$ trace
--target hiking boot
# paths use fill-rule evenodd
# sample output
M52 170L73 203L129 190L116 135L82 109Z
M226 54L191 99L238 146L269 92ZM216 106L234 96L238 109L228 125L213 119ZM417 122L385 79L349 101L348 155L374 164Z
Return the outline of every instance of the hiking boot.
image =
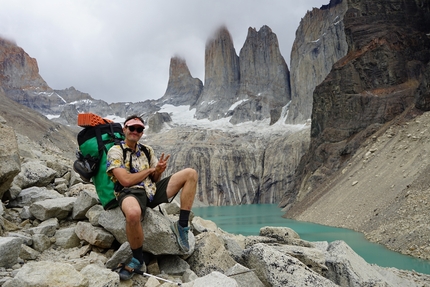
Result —
M119 271L119 274L120 280L128 280L132 278L135 273L134 270L139 270L145 272L146 272L146 267L144 263L142 265L136 258L132 258L132 260L125 266ZM141 269L145 268L144 269L144 270Z
M171 228L177 239L177 241L180 247L184 252L188 252L189 250L188 233L190 228L188 227L184 227L180 226L178 222L175 222L171 224Z

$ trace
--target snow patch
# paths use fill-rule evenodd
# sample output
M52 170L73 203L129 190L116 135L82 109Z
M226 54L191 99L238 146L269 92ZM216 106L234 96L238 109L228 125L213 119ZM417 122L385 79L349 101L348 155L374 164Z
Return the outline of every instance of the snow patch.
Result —
M80 100L68 103L71 104L77 104L82 103L89 104L93 102L94 101L92 101L88 99L83 99L85 100Z
M248 99L243 99L245 100L241 100L236 102L232 104L228 111L234 110L235 108L244 102L248 101Z
M195 117L196 109L190 109L190 106L183 106L163 105L159 112L164 112L169 114L172 119L172 125L181 126L185 126L209 129L216 129L230 132L245 133L251 131L259 133L274 133L292 131L299 131L309 126L308 124L290 125L285 123L287 113L284 113L285 117L280 118L276 123L270 126L270 119L266 119L261 121L251 121L233 125L229 121L232 117L222 118L218 120L210 121L207 119L196 119Z

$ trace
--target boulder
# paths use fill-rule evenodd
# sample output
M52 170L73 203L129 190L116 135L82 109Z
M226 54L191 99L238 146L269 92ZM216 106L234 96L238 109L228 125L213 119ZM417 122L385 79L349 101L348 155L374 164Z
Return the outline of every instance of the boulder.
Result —
M100 227L95 227L90 223L81 221L77 223L75 229L76 235L82 240L84 240L90 244L103 248L110 248L114 240L115 239L113 235L104 229Z
M22 267L18 272L14 278L6 282L2 287L19 287L34 286L57 287L89 287L89 282L87 277L77 271L72 265L65 263L49 261L41 261L39 262L30 262Z
M9 207L20 207L29 206L33 203L38 201L42 201L48 199L61 198L65 197L54 190L48 189L46 187L42 187L32 186L21 190L17 197L13 199L9 202Z
M20 172L21 168L21 164L18 149L18 145L15 134L13 129L5 124L6 122L4 118L0 116L0 162L2 163L0 166L0 199L2 199L4 194L8 190L12 183L14 178Z
M76 198L70 197L63 197L61 198L49 199L33 203L30 207L30 211L33 216L42 221L47 219L56 217L58 219L63 219L67 218L72 211L74 203L76 200Z
M176 238L170 227L173 222L167 217L162 215L160 212L147 208L142 225L145 238L143 246L143 250L156 255L168 254L175 255L183 255L187 254L181 250L176 242ZM127 241L125 230L125 218L119 207L114 209L105 211L100 215L99 224L113 235L118 242L123 243ZM189 231L189 236L190 250L188 254L192 253L194 249L195 241L193 233Z
M6 267L8 268L12 266L16 263L18 262L18 257L20 252L22 241L20 238L16 237L0 237L0 267Z
M14 178L13 182L18 186L23 189L28 187L35 186L43 187L54 181L54 179L57 173L56 171L46 166L43 162L35 160L30 160L21 164L21 172Z
M210 232L206 232L196 236L196 245L195 250L188 259L187 261L191 268L199 276L209 275L212 271L224 272L235 265L236 261L230 256L229 252L225 249L224 245L224 241L215 234Z
M244 251L244 256L246 264L250 269L254 269L257 276L266 286L286 286L284 287L315 286L325 287L332 286L338 286L338 285L320 275L309 268L297 259L275 249L265 244L260 243L252 246Z
M88 210L93 206L100 202L99 201L99 200L96 192L92 190L82 190L84 191L80 192L75 202L74 203L72 214L72 218L76 220L85 219L85 215Z

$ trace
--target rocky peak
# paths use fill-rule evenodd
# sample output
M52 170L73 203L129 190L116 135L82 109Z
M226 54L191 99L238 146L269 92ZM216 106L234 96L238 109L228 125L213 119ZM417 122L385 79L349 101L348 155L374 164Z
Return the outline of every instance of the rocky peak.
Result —
M346 55L348 47L346 40L343 18L348 6L346 1L336 0L332 0L329 5L325 5L320 9L315 8L303 17L297 30L291 53L291 96L292 98L287 119L287 123L295 124L302 123L311 118L312 108L313 94L315 87L323 81L329 73L334 63Z
M197 99L200 95L203 88L203 84L201 80L197 78L192 77L188 67L185 60L179 57L173 57L170 61L169 75L169 79L166 91L164 95L160 100L161 102L178 106L179 105L191 105L195 103Z
M49 87L39 74L39 71L36 59L32 58L21 48L14 43L4 38L0 38L0 63L1 71L0 76L1 86L6 90L11 90L16 89L46 91L50 90Z
M268 26L264 26L258 31L254 28L249 28L247 37L239 57L236 54L231 36L226 27L220 27L214 37L207 41L205 56L205 81L203 91L195 106L197 110L196 114L197 118L206 118L213 120L231 116L230 122L236 124L247 121L262 120L270 117L274 123L279 119L282 107L286 105L291 98L290 94L289 71L285 61L280 52L277 37Z
M243 47L240 52L240 89L239 94L243 95L262 96L266 96L271 98L276 102L275 105L283 104L284 105L290 100L289 77L289 71L285 61L280 52L277 37L268 26L263 26L258 32L253 28L249 28L247 37Z
M379 130L386 129L388 122L413 117L423 112L415 109L421 107L426 111L430 90L427 77L430 63L430 39L422 27L429 27L430 11L430 3L410 1L351 1L344 2L346 8L343 20L343 32L348 48L347 55L335 63L327 77L315 90L313 100L311 135L310 149L302 159L296 172L295 183L285 196L282 205L290 204L299 198L301 202L307 201L305 196L323 189L321 183L343 168L359 147L366 139ZM300 208L298 203L295 208Z
M195 106L197 108L196 115L197 119L206 118L210 120L215 120L224 117L230 106L235 102L235 98L239 85L240 74L239 73L239 59L234 48L232 37L226 27L224 26L217 30L214 37L207 41L205 51L205 78L203 91Z
M39 71L36 59L32 58L21 48L14 43L0 37L0 80L6 96L11 99L28 107L41 112L45 111L48 115L52 106L57 106L64 104L64 100L57 96L42 78L39 74Z
M271 111L274 109L279 109L277 115L280 115L282 107L286 105L290 99L290 74L286 63L280 52L277 37L268 26L264 26L258 31L254 28L249 28L247 37L243 47L240 52L239 60L240 66L240 86L238 94L238 99L247 100L233 112L233 116L231 120L233 124L246 120L260 120L271 117Z
M71 86L71 87L61 90L55 90L56 93L61 97L68 103L83 100L93 100L93 99L88 93L84 93L76 89L75 87Z

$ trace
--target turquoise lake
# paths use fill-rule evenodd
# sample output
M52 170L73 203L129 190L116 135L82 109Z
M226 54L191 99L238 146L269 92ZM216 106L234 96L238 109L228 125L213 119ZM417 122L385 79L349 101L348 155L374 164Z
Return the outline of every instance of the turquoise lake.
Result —
M331 242L337 240L343 240L358 254L369 263L378 265L384 267L393 267L405 270L414 270L421 273L430 274L430 261L422 260L391 251L381 245L372 243L366 240L362 234L348 229L344 229L287 219L282 217L283 211L275 205L269 204L256 204L252 205L226 206L214 206L193 208L194 214L208 220L215 222L220 229L233 234L252 235L258 235L260 228L265 226L288 227L299 233L301 239L308 241L326 241Z

